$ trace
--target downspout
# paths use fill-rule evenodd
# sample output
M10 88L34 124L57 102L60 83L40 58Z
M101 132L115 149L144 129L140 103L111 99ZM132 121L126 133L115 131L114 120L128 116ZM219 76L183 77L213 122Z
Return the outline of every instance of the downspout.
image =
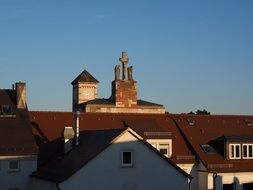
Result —
M76 132L75 137L75 144L76 146L79 145L79 129L80 131L79 127L79 123L80 111L76 111L74 114L75 118L75 134Z
M59 184L60 183L56 182L56 188L57 190L61 190L59 186Z
M191 190L191 186L192 180L191 178L188 178L188 190Z
M213 172L213 189L216 190L216 183L217 173L215 172Z

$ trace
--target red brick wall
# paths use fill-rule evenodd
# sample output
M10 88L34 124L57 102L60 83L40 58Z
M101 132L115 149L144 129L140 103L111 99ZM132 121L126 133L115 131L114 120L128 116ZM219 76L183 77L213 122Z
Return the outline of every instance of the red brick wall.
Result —
M137 107L137 86L136 81L130 80L117 80L112 82L112 100L116 105L116 107L120 107L131 108Z

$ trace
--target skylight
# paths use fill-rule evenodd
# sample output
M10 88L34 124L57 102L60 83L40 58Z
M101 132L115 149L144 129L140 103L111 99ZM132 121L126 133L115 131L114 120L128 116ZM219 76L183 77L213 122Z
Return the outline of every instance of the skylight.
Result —
M253 126L253 120L245 120L245 121L248 127L249 126Z
M1 110L3 115L13 115L13 112L11 106L6 104L7 105L1 105Z
M212 147L208 144L202 144L201 146L203 150L206 154L215 154L216 152L213 147Z
M193 119L192 118L188 118L187 121L190 126L194 126L195 123Z

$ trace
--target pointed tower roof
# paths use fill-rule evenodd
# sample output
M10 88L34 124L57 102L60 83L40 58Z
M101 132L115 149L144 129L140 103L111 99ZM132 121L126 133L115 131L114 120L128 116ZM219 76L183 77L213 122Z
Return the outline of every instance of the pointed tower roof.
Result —
M88 82L99 83L99 81L94 78L88 71L85 70L75 78L71 83L72 85L76 84L80 82Z

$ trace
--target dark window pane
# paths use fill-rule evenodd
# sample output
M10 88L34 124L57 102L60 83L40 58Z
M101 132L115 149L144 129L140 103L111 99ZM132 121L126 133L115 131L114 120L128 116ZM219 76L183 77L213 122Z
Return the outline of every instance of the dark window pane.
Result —
M249 157L253 157L253 152L252 145L249 145L248 149L249 153L248 152Z
M160 151L163 155L167 155L168 151L167 152L167 148L161 148Z
M230 146L231 148L231 156L232 158L235 157L234 150L234 146Z
M223 184L223 190L233 190L233 184Z
M130 152L123 152L123 164L132 164L132 158L131 154L133 153Z
M240 157L240 148L237 144L236 146L236 156L237 158Z
M19 164L18 161L10 161L9 164L9 169L12 170L17 170L19 168Z
M253 188L253 183L247 183L243 184L243 190L252 190Z
M247 157L247 146L244 145L243 148L243 157Z

